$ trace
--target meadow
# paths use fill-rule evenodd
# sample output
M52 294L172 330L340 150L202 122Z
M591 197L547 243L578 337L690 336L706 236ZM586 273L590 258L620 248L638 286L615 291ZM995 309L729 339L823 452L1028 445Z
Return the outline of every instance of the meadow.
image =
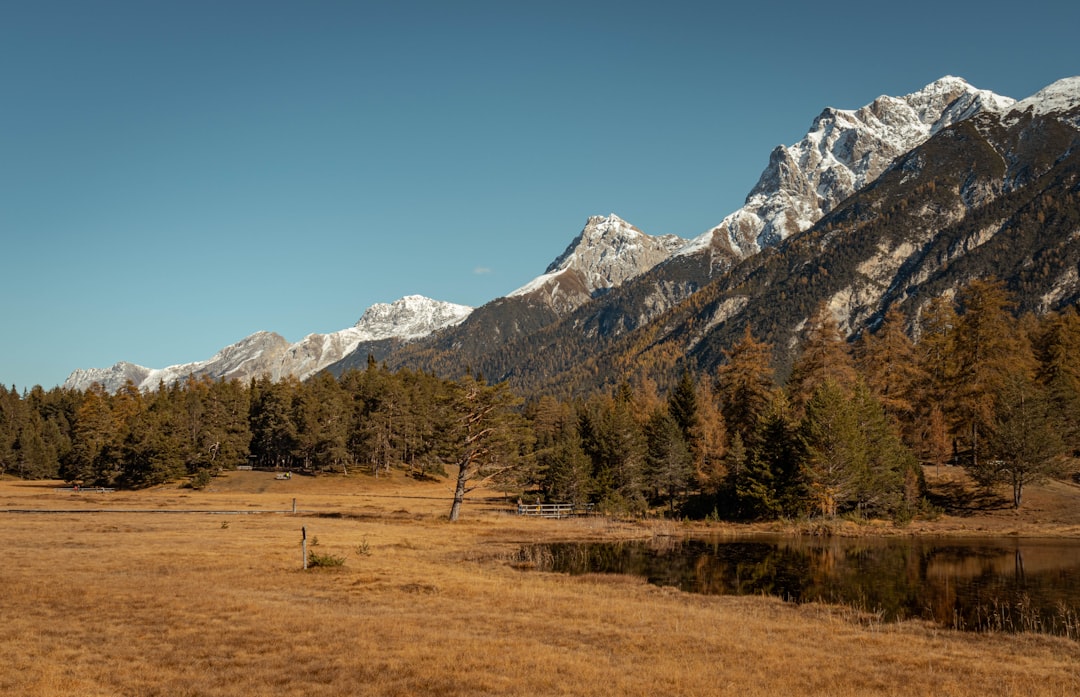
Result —
M1080 644L1067 639L1033 634L974 634L947 630L925 622L882 623L873 615L839 607L789 604L769 597L702 597L617 576L568 576L535 571L515 555L524 543L558 540L627 538L680 532L672 523L614 522L603 519L539 520L508 515L509 503L494 494L469 500L458 523L446 522L451 495L445 483L362 476L276 479L271 473L239 472L219 477L204 491L184 490L173 484L138 492L63 492L57 482L0 481L0 520L3 543L0 567L0 694L37 696L398 695L1080 695ZM302 529L312 551L341 565L302 570ZM971 527L971 519L954 518L954 529Z

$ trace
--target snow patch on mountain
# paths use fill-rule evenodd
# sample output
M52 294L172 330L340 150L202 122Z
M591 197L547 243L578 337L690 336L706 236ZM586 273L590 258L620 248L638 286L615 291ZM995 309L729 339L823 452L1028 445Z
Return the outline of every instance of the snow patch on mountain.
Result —
M807 229L844 199L875 179L899 156L911 150L945 127L985 111L1002 114L1015 104L1015 100L974 88L961 78L946 76L918 91L902 97L882 96L858 110L827 108L816 118L804 139L792 146L779 146L772 152L769 163L741 209L729 215L717 226L694 239L678 253L682 255L695 254L714 246L727 247L744 257L776 244L790 235Z

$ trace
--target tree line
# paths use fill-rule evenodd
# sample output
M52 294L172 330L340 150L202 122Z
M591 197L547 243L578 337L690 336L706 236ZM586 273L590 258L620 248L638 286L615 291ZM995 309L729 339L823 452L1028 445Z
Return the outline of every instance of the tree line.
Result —
M923 466L963 465L982 485L1008 484L1019 508L1026 484L1062 472L1067 456L1080 448L1080 319L1074 309L1041 317L1014 315L1012 301L1001 282L977 279L952 298L935 298L924 307L911 332L899 312L887 312L875 330L849 342L826 307L808 320L790 376L780 385L774 371L775 348L747 332L724 352L726 360L711 376L683 371L664 395L646 379L582 399L519 398L505 384L489 385L479 375L453 380L406 369L391 371L373 361L338 378L323 373L307 381L259 379L244 383L195 377L145 393L130 383L112 395L97 386L84 391L0 388L0 474L139 488L189 477L193 486L205 485L218 471L244 465L312 472L361 472L380 477L395 469L422 478L456 475L454 518L469 490L482 483L499 487L512 495L583 504L622 514L661 510L678 515L740 519L841 515L911 517L924 505Z

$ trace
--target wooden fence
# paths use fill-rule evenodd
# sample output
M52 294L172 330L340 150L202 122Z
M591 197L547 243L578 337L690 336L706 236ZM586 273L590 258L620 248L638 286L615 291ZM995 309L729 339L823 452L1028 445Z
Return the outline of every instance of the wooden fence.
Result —
M517 510L517 515L551 518L561 518L587 516L593 514L593 504L587 504L580 506L568 503L546 503L530 504L518 503Z

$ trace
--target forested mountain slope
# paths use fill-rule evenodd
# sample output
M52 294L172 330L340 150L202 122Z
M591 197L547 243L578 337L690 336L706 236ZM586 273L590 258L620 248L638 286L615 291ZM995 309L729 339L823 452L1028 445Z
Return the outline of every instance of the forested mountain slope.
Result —
M775 345L780 369L790 364L791 351L808 317L824 304L850 337L874 327L890 307L900 308L917 331L919 316L931 298L951 295L974 278L994 277L1004 280L1022 312L1044 313L1080 301L1080 134L1078 130L1077 81L1067 81L1062 87L1074 97L1052 110L1026 107L1005 115L984 114L945 129L903 157L875 182L851 197L807 231L746 260L664 316L585 359L561 375L552 375L542 389L623 379L628 372L664 381L680 363L708 372L724 361L723 352L749 327L754 335Z

